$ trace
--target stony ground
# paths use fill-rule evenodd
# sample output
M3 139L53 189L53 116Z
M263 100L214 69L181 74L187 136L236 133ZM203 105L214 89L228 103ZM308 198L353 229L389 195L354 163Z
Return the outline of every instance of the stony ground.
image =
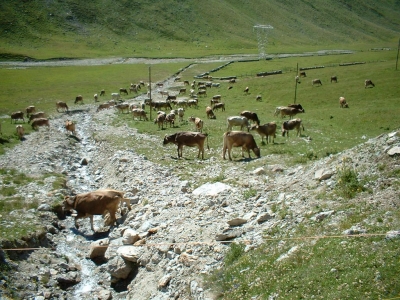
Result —
M248 250L263 243L263 231L278 225L281 230L293 231L305 218L332 218L332 222L339 221L343 214L334 214L336 201L320 199L319 195L332 193L337 183L337 170L344 162L357 168L361 177L374 175L376 179L367 184L372 193L362 193L358 197L375 204L384 210L398 209L398 178L388 177L388 170L399 170L400 131L385 134L347 151L304 165L288 167L283 164L270 164L266 158L258 159L248 171L243 166L247 162L227 163L220 159L220 149L215 149L206 160L191 163L207 165L205 170L185 180L177 176L174 168L163 166L136 152L110 143L110 136L137 140L139 144L162 143L158 138L137 133L135 129L126 126L114 127L111 122L118 116L111 110L96 113L94 105L84 105L82 110L52 117L50 129L44 128L30 135L18 146L0 157L0 168L13 168L33 176L51 172L66 174L66 187L58 190L52 189L52 176L40 185L34 183L18 187L18 193L27 200L40 199L40 208L23 213L24 217L44 225L45 233L25 245L48 246L36 251L12 253L6 260L13 270L7 278L0 281L1 291L15 289L14 297L24 299L154 299L213 299L213 294L202 287L202 275L221 265L225 253L229 247L227 241L245 242ZM97 233L91 232L88 219L79 220L81 227L76 231L71 216L59 219L50 207L63 196L88 191L108 187L125 191L132 204L133 210L121 209L125 214L119 218L119 226L108 231L101 217L96 218ZM72 117L80 122L76 136L69 136L63 128L63 122ZM209 183L197 189L192 188L197 181L205 182L207 178L218 178L222 172L221 181ZM291 211L284 219L279 217L280 208ZM324 200L322 212L314 210Z

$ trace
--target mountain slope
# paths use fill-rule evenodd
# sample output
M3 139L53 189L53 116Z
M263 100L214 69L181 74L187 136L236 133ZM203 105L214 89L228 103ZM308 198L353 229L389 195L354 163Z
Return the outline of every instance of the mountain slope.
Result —
M231 1L157 0L149 1L139 0L133 1L121 0L115 1L105 0L83 1L74 0L52 1L35 0L31 1L13 1L0 3L0 53L11 53L45 58L54 57L104 56L115 55L146 56L192 56L244 52L257 53L257 38L252 26L259 24L271 24L274 28L268 35L268 47L273 52L305 46L345 46L351 44L363 44L396 43L400 30L398 16L400 12L400 2L395 0L374 1L370 0L339 1L309 0L269 0Z

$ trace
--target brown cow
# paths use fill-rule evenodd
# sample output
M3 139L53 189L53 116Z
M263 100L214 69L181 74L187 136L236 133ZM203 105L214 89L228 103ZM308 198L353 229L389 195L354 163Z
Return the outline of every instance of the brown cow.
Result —
M218 103L215 103L213 107L213 111L220 109L223 111L225 111L225 104L222 102Z
M11 114L11 124L13 120L15 120L14 123L18 122L17 121L17 120L22 119L23 121L24 122L25 122L24 118L24 114L22 111L18 111Z
M127 103L121 103L116 105L113 107L117 108L118 111L122 113L126 110L128 114L129 112L129 104Z
M33 120L31 126L33 127L31 128L35 130L40 126L45 126L49 127L49 120L46 118L38 118Z
M313 86L317 84L319 84L321 87L322 83L320 79L314 79L313 81L312 79L312 84Z
M136 109L132 109L132 112L133 118L138 117L139 117L139 120L141 120L143 116L144 121L145 120L148 121L148 116L147 118L146 111L144 109L134 108Z
M295 108L303 111L304 114L305 112L305 111L301 104L290 104L286 106L288 107Z
M229 131L224 133L223 138L223 159L226 159L226 151L228 150L229 161L232 160L231 153L232 147L242 147L242 157L244 157L243 151L245 150L248 152L249 158L251 158L250 151L251 149L259 159L260 155L260 150L257 146L254 138L252 134L246 132L238 131Z
M207 108L206 106L206 114L208 119L216 119L216 117L214 113L212 108L208 106Z
M256 101L262 101L262 96L261 95L257 95L256 97Z
M282 118L286 116L289 116L291 118L295 115L299 113L304 113L304 111L305 110L296 108L290 107L280 107L280 113Z
M102 91L101 89L100 96L105 96L105 90L103 89Z
M165 123L169 123L170 124L170 128L171 126L174 127L175 115L174 113L169 113L171 114L167 114L164 121Z
M119 91L120 94L125 93L127 96L128 94L128 92L126 88L120 88Z
M307 77L306 74L306 72L305 71L301 71L299 74L300 77Z
M275 122L271 122L261 125L252 125L250 129L252 131L257 131L258 133L262 138L262 144L264 136L266 137L267 145L269 142L269 137L272 137L272 143L274 143L274 138L276 138L276 130L277 126Z
M370 79L366 79L368 80L365 80L365 88L369 87L367 86L375 87L375 85Z
M26 109L26 116L28 119L31 113L32 115L32 113L36 112L36 110L35 106L28 106Z
M301 134L301 126L303 129L303 131L305 131L304 127L302 124L302 120L298 118L299 119L295 119L283 122L282 127L282 136L286 136L285 135L286 132L288 138L289 136L289 130L297 129L297 136L300 136Z
M16 132L20 139L21 140L23 139L24 135L24 129L22 125L16 125Z
M56 104L56 109L58 113L60 108L61 109L64 111L67 111L68 113L68 106L65 102L61 101L58 101Z
M333 82L337 83L338 81L337 76L331 76L331 80L330 78L331 84Z
M179 94L185 94L186 92L186 88L182 88L179 90Z
M207 147L209 150L208 139L206 134L204 134L196 132L179 132L170 135L166 135L164 138L163 145L165 145L169 143L173 143L177 145L178 146L177 150L178 152L178 158L183 156L182 152L183 148L183 146L193 147L197 146L199 150L198 155L197 157L200 158L200 154L202 155L202 159L204 159L204 142L207 137Z
M127 204L129 210L131 210L129 200L124 198L124 192L111 189L105 189L101 190L79 194L75 196L65 196L64 201L64 210L74 210L78 213L75 217L75 226L78 230L79 226L77 222L78 218L83 218L90 217L91 229L95 231L93 224L93 215L103 215L107 211L110 213L111 225L114 225L116 222L116 213L118 209L119 203L123 201Z
M39 118L45 118L45 113L43 112L36 112L38 113L34 113L29 116L28 124L33 120Z
M82 95L77 95L79 96L76 96L74 103L75 104L77 104L79 102L83 103L83 99Z
M75 123L69 120L66 120L65 125L65 129L70 132L74 135L76 134Z
M99 111L104 109L108 109L113 105L110 103L102 103L104 104L100 104L97 109L96 112L100 112Z
M162 108L170 108L168 109L172 110L172 106L171 106L170 102L151 102L151 108L152 106L154 110L156 110Z
M240 114L240 116L246 117L249 120L253 120L251 121L255 122L258 126L260 123L259 119L256 113L249 111L242 111Z
M158 128L164 129L163 128L164 123L166 116L166 114L164 113L159 113L154 121L155 124L158 124Z
M345 98L344 97L340 97L339 100L340 108L349 108L348 104L347 103Z
M188 120L189 122L193 122L195 125L196 132L197 131L202 132L203 127L204 123L200 118L191 116Z

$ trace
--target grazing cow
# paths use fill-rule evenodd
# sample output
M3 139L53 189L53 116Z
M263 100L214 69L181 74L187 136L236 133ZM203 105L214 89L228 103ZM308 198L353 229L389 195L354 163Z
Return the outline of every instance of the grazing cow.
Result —
M36 112L36 110L35 106L28 106L26 109L26 116L28 119L31 113L32 115L32 113Z
M212 100L217 101L214 103L217 103L221 101L221 95L214 95L212 98Z
M301 134L301 126L303 129L303 131L305 131L304 127L302 124L302 120L298 118L296 119L290 120L283 122L282 127L282 136L284 137L286 132L288 138L289 136L289 131L295 129L297 130L297 136L300 136Z
M184 99L179 99L181 100L175 100L177 101L172 100L171 103L174 103L176 106L186 108L188 105L188 101Z
M271 122L261 125L252 125L250 129L252 131L257 131L258 133L262 138L262 144L264 136L266 137L267 145L269 142L269 138L271 135L272 139L272 143L274 143L274 138L276 138L276 130L277 126L275 122Z
M213 111L215 111L219 109L222 109L220 110L225 111L225 105L222 101L221 103L218 103L214 104L213 109Z
M180 77L176 77L175 79L174 77L174 82L176 82L180 81L181 78Z
M162 88L164 84L162 83L157 83L156 85L157 87L161 87Z
M218 87L220 87L220 83L212 83L212 87L220 88Z
M122 113L126 110L128 114L129 112L129 104L127 103L121 103L119 104L118 104L114 106L118 111Z
M262 101L262 96L261 95L257 95L256 97L256 101Z
M185 94L186 92L186 88L182 88L179 90L179 94Z
M249 111L242 111L240 114L240 116L246 117L249 120L253 120L251 121L255 122L258 126L260 123L259 119L256 113Z
M249 87L246 87L244 91L247 95L249 92Z
M122 96L122 92L123 93L127 95L128 95L128 92L126 88L121 88L120 87L119 92Z
M167 135L164 138L163 145L165 145L169 143L173 143L179 147L177 148L178 154L178 158L183 157L182 150L183 152L183 146L193 147L197 146L199 150L198 155L197 157L200 158L200 153L203 160L204 158L204 144L206 137L207 139L207 134L204 134L196 132L178 132L178 133ZM207 141L207 147L209 150L208 142L208 138Z
M152 106L154 110L156 110L162 108L170 108L168 109L172 110L172 107L170 103L168 102L152 102L151 104L151 108Z
M288 107L295 108L301 110L303 110L303 113L305 113L305 111L302 106L301 104L290 104L286 106Z
M170 125L170 127L174 127L175 118L175 114L174 113L170 113L166 115L165 120L164 122L167 123L171 124Z
M206 106L206 114L208 119L216 119L216 117L214 113L212 108L208 106L207 108Z
M207 96L207 94L206 90L200 90L197 92L197 96Z
M161 126L161 129L163 129L164 122L166 117L166 114L164 113L160 113L160 115L159 113L154 121L155 124L159 124L158 125L159 130Z
M190 85L190 84L188 80L184 80L184 85Z
M111 105L110 103L102 103L104 104L100 104L97 109L96 112L100 112L99 111L104 109L108 109L112 106Z
M312 83L313 86L319 84L321 87L322 83L320 79L314 79L313 78Z
M11 114L11 124L13 120L15 120L14 123L18 122L17 121L17 120L22 119L23 121L24 122L25 122L24 118L24 114L22 111L18 111Z
M96 94L98 93L94 94L94 101L97 102L98 102L98 94Z
M347 103L345 98L344 97L340 97L339 100L340 108L349 108L348 104Z
M46 118L38 118L33 120L31 125L32 127L32 129L37 130L39 126L45 126L49 127L49 120Z
M247 118L243 116L232 116L227 118L227 122L228 128L227 126L228 131L231 131L233 126L240 126L240 127L242 131L244 127L246 127L248 132L249 130L249 123Z
M184 118L183 120L184 114L184 110L185 112L184 108L178 108L178 113L179 121L182 122L183 122Z
M300 113L304 113L304 111L305 110L296 108L290 107L280 107L280 113L282 118L286 116L289 116L291 118L297 114Z
M365 88L369 87L367 86L375 87L375 85L370 79L366 79L368 80L365 80Z
M101 89L100 96L105 96L105 90L103 89L102 91Z
M38 113L31 114L28 121L28 125L32 120L39 118L44 118L46 117L44 112L36 112Z
M232 83L236 83L236 79L234 78L231 79L227 82Z
M168 95L168 91L167 93L167 96L166 101L176 100L177 99L176 95Z
M233 86L229 86L228 89L229 90L233 88Z
M127 204L129 210L131 210L129 200L124 198L124 192L111 189L104 189L91 192L79 194L75 196L64 196L64 210L74 210L78 213L75 217L75 226L78 230L79 226L77 220L81 218L90 217L91 230L95 231L93 224L93 215L103 215L107 210L110 215L110 222L112 226L116 223L116 213L118 209L119 204L123 201Z
M330 78L331 84L333 82L337 83L338 81L337 76L331 76L331 80Z
M75 135L76 133L75 123L69 120L66 120L65 124L65 128L67 132L71 132L71 134Z
M195 130L201 132L202 132L203 127L204 123L203 120L197 117L195 117L191 116L188 120L189 122L193 122L195 125Z
M148 118L145 110L144 109L134 108L136 109L132 109L132 112L133 118L138 117L139 117L139 120L143 119L142 118L142 116L145 121L148 121Z
M111 96L113 100L119 100L121 97L119 93L111 93Z
M138 91L138 90L136 86L134 85L135 86L130 86L129 91L130 94L132 92L137 93Z
M79 96L76 96L74 103L75 104L77 104L79 102L83 103L83 99L82 95L77 95Z
M224 133L223 138L223 159L226 160L226 152L228 149L228 154L229 160L232 160L231 153L232 147L242 147L242 157L244 157L243 151L245 150L248 152L249 158L251 158L250 151L251 149L257 157L260 158L260 149L258 148L254 138L252 134L246 132L238 131L229 131Z
M24 135L24 129L22 125L16 125L16 132L18 136L20 139L21 140L23 139Z
M307 77L306 74L306 72L305 71L301 71L299 74L300 77Z
M68 106L65 102L61 101L58 101L56 104L56 109L58 113L60 108L61 109L64 111L67 111L68 113Z
M195 99L191 99L187 101L187 105L188 107L192 107L193 106L197 108L198 106L198 100L197 98Z

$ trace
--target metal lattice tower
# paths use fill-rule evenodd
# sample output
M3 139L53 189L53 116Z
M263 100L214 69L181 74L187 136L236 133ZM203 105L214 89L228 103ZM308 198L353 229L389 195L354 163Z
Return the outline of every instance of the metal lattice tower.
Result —
M256 33L258 44L259 53L259 57L260 59L264 59L266 56L265 50L268 42L267 38L268 30L270 30L274 28L270 25L256 25L254 26L253 27L253 31L257 32Z

